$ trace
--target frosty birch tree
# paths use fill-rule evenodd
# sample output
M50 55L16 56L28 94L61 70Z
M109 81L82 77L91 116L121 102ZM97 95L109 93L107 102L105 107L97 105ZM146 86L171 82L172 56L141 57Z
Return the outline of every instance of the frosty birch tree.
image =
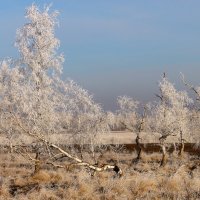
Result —
M8 134L11 129L13 133L18 134L22 136L27 135L34 140L37 144L39 143L43 146L43 150L47 153L48 157L45 161L45 163L64 168L64 166L53 163L55 156L58 161L58 154L75 161L75 165L85 166L95 171L103 171L108 169L112 169L121 175L121 170L116 166L106 165L98 167L91 164L64 150L57 145L52 143L50 139L52 135L57 134L63 131L63 121L62 116L67 118L70 114L71 122L67 125L73 128L66 127L69 130L73 130L72 134L81 133L81 138L86 134L91 134L90 139L93 146L96 141L96 135L99 131L105 129L102 120L103 113L99 105L95 104L92 98L87 91L83 89L72 81L65 82L61 80L59 75L62 73L62 66L64 59L62 55L58 55L56 51L59 46L59 41L54 34L55 25L57 24L56 17L58 12L49 13L49 7L46 7L42 13L34 4L27 9L26 18L30 21L17 31L16 46L20 53L20 59L16 61L5 61L1 63L0 78L0 86L1 120L10 120L10 126L8 127L1 123L1 129ZM19 152L27 155L29 159L37 163L42 162L36 157L35 159L30 157L27 152ZM55 151L60 152L55 155ZM79 122L77 127L77 118Z
M184 142L189 133L188 131L188 127L189 111L188 106L192 101L188 96L186 92L178 91L175 88L172 83L169 82L167 78L164 75L162 79L159 83L159 86L160 94L156 94L159 99L153 111L153 115L152 118L154 122L152 123L151 121L152 129L156 132L161 133L161 137L159 138L162 149L162 157L161 166L164 166L166 163L166 148L165 143L166 139L170 136L176 136L180 138L181 148L180 153L181 155L184 149Z
M200 117L200 111L199 107L200 99L200 86L194 86L187 82L185 79L184 75L181 72L181 79L185 86L191 90L193 92L194 96L194 105L192 109L189 110L191 110L190 121L190 132L192 132L191 136L193 140L197 144L199 145L200 143L200 136L199 131L200 125L199 121Z
M118 115L123 126L125 126L125 128L134 133L136 133L137 136L136 136L135 140L137 147L138 154L136 159L137 161L141 159L142 155L142 150L143 148L141 144L141 132L143 132L145 128L146 112L146 108L144 105L143 113L140 115L137 111L139 103L139 102L132 99L132 98L125 96L121 96L123 97L118 97L117 101L120 108L118 111Z
M134 130L137 121L136 120L136 111L138 107L139 102L132 99L132 98L125 96L120 96L119 98L118 96L117 102L120 109L117 112L119 116L121 119L121 124L122 122L124 126L128 126L130 129Z

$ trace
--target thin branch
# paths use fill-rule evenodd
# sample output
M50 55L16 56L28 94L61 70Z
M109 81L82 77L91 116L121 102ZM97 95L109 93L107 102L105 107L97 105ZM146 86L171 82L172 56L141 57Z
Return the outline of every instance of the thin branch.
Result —
M198 91L197 91L195 87L187 82L186 81L184 76L181 72L180 75L181 79L183 83L183 84L191 90L195 92L194 93L198 96L196 99L198 102L200 99L200 95Z
M121 124L128 130L132 132L133 132L133 129L132 129L125 124L124 122L120 121Z

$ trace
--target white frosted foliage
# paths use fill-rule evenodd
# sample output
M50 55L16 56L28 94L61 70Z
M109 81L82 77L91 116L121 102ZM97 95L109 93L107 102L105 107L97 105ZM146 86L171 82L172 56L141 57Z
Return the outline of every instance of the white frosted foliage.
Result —
M49 139L56 136L59 133L69 133L75 136L80 133L83 139L88 133L92 134L93 139L98 132L104 130L103 114L100 106L94 102L92 97L88 92L72 81L63 81L60 77L64 60L63 55L58 55L57 50L60 44L59 40L55 36L55 28L58 23L56 18L59 12L50 12L48 6L42 12L34 4L28 8L26 13L27 23L17 30L16 45L20 53L20 58L16 60L9 59L2 62L0 69L0 94L1 114L1 128L5 133L11 130L13 135L18 134L18 139L24 138L22 133L30 132L33 134Z

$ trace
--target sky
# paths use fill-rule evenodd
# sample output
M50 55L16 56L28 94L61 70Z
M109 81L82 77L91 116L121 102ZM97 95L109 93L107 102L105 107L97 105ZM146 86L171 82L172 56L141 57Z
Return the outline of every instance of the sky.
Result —
M169 78L178 88L182 88L179 76L180 72L184 73L188 80L195 85L200 85L200 11L200 0L153 0L149 1L145 0L72 0L21 0L15 1L11 0L1 1L0 8L0 59L7 57L17 57L18 53L14 45L16 30L28 21L24 18L25 9L33 3L37 5L42 9L44 5L52 3L51 11L56 10L60 11L59 20L59 26L56 30L56 36L60 39L61 45L59 51L65 55L65 60L63 74L64 79L69 77L75 81L94 95L94 99L106 110L113 110L117 109L116 100L118 96L125 95L129 96L144 103L150 101L155 100L155 94L158 90L157 85L164 71Z

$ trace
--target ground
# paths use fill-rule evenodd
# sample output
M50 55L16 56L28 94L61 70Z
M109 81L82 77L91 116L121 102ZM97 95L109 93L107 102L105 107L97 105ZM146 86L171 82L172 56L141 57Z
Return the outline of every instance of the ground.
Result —
M96 199L103 200L114 200L153 199L200 199L200 163L198 155L190 155L186 153L180 158L177 156L177 152L168 155L168 161L165 167L160 167L161 153L144 153L142 160L138 162L133 160L136 156L136 152L131 152L124 149L122 152L109 150L103 154L100 159L100 163L107 163L111 164L116 163L123 169L123 177L118 177L111 171L96 173L93 177L87 169L80 167L76 167L65 169L56 169L51 166L42 166L42 169L38 172L34 174L34 165L20 155L7 153L1 153L0 157L1 161L0 170L0 199L4 200L11 199L24 200L28 199L39 200L48 200L73 199L92 200ZM66 162L66 159L61 162Z

